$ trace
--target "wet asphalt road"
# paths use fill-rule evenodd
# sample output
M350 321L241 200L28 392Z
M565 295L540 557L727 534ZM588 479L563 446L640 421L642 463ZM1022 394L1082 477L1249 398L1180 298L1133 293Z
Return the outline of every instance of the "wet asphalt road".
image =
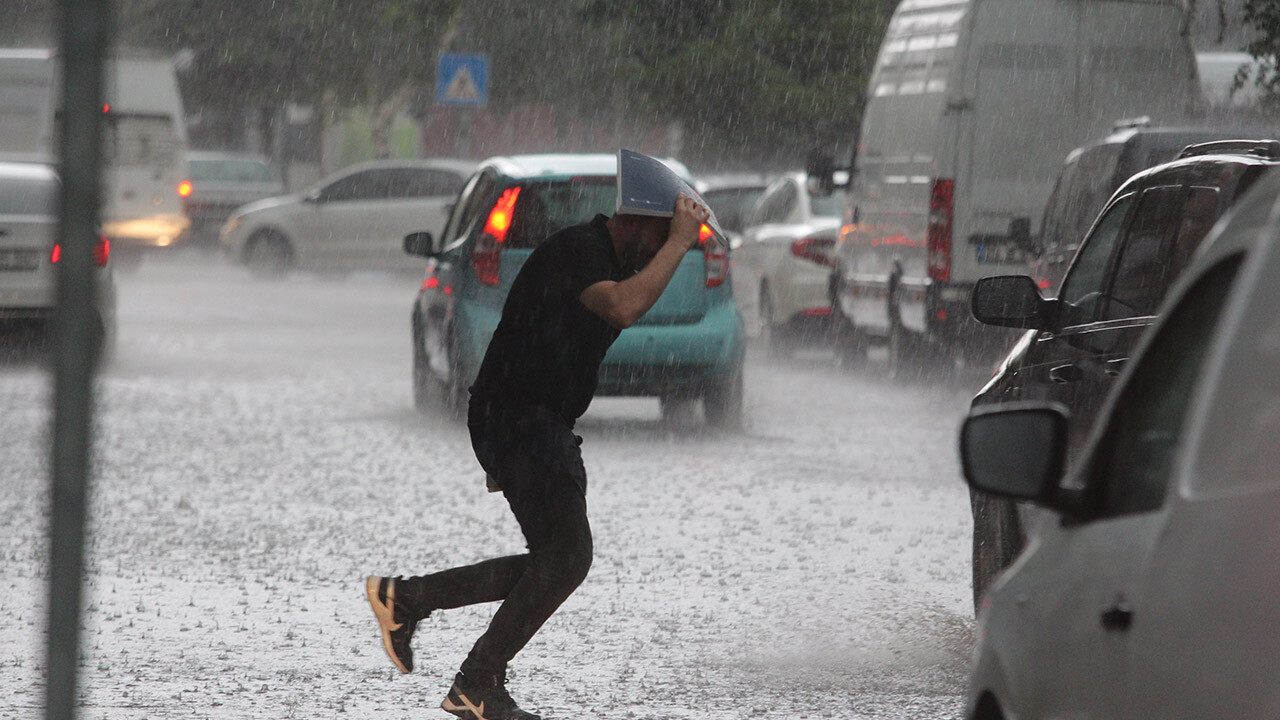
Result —
M83 718L444 718L438 706L454 671L494 608L481 606L438 614L418 626L416 673L402 677L385 658L363 594L364 574L415 574L522 550L519 530L500 495L488 495L462 426L412 409L409 386L409 310L418 279L370 274L336 278L301 274L271 283L197 255L149 259L135 274L120 276L118 348L99 384L96 459L84 624ZM753 352L747 370L747 429L730 434L704 430L694 416L664 425L655 400L603 399L581 420L597 559L587 581L512 665L510 689L521 704L558 718L959 718L972 636L968 559L970 523L955 450L957 424L981 376L915 383L891 382L876 361L861 369L838 368L821 352L779 363ZM50 381L37 362L9 360L0 374L0 718L41 718Z

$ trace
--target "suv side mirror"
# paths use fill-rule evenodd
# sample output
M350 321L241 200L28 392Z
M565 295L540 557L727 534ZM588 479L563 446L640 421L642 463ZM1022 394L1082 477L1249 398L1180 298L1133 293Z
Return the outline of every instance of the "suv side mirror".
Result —
M971 296L971 312L976 320L985 324L1022 329L1042 329L1048 325L1052 303L1041 296L1038 287L1033 279L1024 275L993 276L980 279L973 289Z
M822 197L827 197L833 194L836 185L834 176L835 172L835 163L831 155L819 149L815 149L810 151L806 159L807 188L810 194Z
M409 234L404 237L403 244L403 248L406 254L416 256L427 258L434 257L436 254L434 248L434 240L430 232L421 231Z
M1035 252L1035 246L1032 239L1031 230L1031 220L1027 217L1019 217L1011 219L1008 234L1009 240L1012 244L1019 248L1029 252Z
M998 496L1035 502L1052 509L1066 510L1066 499L1057 491L1066 466L1069 412L1058 403L1016 402L975 408L962 426L960 442L962 464L966 481L976 490Z

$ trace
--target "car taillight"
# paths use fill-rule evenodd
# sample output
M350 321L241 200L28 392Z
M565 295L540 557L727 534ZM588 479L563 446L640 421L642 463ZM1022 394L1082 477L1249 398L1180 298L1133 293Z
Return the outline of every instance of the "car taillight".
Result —
M930 200L930 210L927 229L928 275L934 282L947 282L950 278L952 259L952 236L954 213L954 179L936 179L933 183Z
M729 265L728 250L718 242L713 241L713 230L705 223L699 228L699 241L704 254L706 274L706 287L713 288L722 285L726 279L729 271Z
M193 186L191 182L184 180L179 183L177 189L179 196L183 198L187 198L192 194Z
M792 242L791 249L793 256L811 261L825 267L834 267L834 262L830 254L835 242L833 238L821 237L806 237Z
M500 251L501 245L505 241L513 219L515 205L520 193L519 186L506 189L495 203L487 219L483 230L472 251L472 263L474 272L478 280L487 285L496 286L499 282Z
M110 251L110 245L109 240L105 237L101 237L95 242L93 253L95 262L98 267L105 267L109 261ZM55 244L51 251L50 258L51 264L56 264L60 262L62 254L62 249L60 244Z

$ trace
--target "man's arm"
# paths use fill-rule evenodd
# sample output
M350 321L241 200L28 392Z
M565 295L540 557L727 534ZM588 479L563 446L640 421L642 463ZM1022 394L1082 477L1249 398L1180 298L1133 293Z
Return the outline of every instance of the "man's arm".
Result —
M625 329L631 326L655 304L671 280L685 255L697 242L699 229L709 213L690 198L681 195L677 200L667 240L650 262L635 275L621 282L603 281L589 286L578 297L586 307L616 328Z

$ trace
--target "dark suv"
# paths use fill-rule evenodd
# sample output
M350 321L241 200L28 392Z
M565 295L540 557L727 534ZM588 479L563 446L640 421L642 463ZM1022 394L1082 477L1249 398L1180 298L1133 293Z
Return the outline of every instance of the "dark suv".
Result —
M983 323L1029 330L1011 351L992 380L973 398L973 407L1022 400L1056 401L1069 408L1071 453L1079 449L1107 391L1144 330L1154 321L1155 308L1222 213L1268 169L1280 163L1280 141L1223 141L1190 146L1176 160L1131 177L1112 197L1082 242L1055 298L1044 298L1031 276L1000 276L984 278L974 288L971 301L974 318ZM975 604L995 576L1015 558L1025 543L1025 507L974 493L973 581Z
M1274 131L1185 127L1146 127L1143 120L1118 122L1113 133L1103 139L1072 151L1064 162L1053 190L1046 204L1039 235L1033 242L1033 255L1030 272L1044 290L1056 289L1086 233L1108 200L1120 185L1139 172L1173 160L1189 145L1245 137L1274 137Z

